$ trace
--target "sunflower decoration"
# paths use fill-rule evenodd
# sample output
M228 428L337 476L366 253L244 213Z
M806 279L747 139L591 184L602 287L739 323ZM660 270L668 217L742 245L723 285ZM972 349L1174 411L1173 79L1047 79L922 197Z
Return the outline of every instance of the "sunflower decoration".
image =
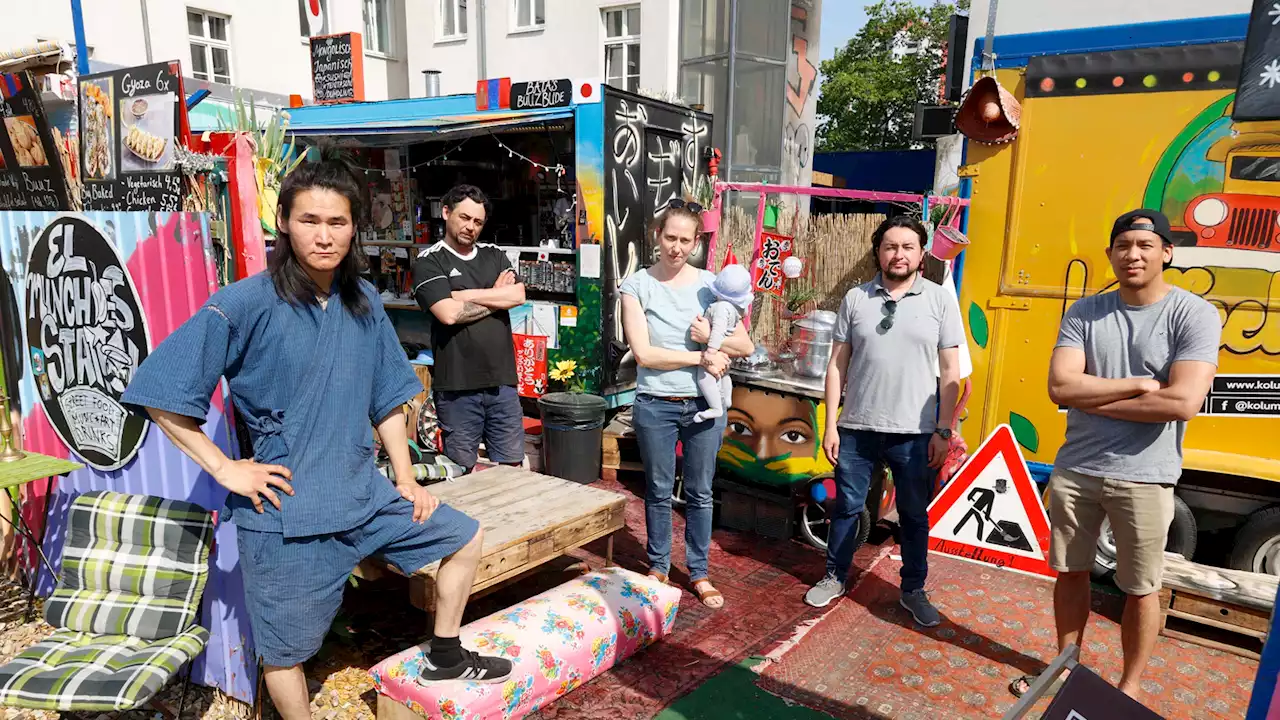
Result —
M575 392L580 393L585 391L585 377L578 372L578 363L573 360L563 360L556 362L555 367L548 372L550 380L561 385L560 389L567 392Z

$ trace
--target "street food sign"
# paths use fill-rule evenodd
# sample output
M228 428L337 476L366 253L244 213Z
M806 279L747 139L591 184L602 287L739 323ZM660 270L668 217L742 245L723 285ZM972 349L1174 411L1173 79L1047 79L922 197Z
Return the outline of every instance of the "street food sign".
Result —
M518 394L523 397L537 398L545 393L548 382L547 349L548 337L513 333L513 341L516 360Z
M765 232L761 232L760 248L752 267L753 288L758 292L769 292L780 298L783 294L783 287L786 279L783 270L783 263L793 253L793 241L791 237Z
M569 107L574 97L574 90L572 81L568 79L558 79L515 83L511 84L509 97L511 110L519 110Z
M44 413L63 442L90 465L105 472L120 469L132 459L143 442L149 423L143 418L127 412L120 401L126 387L150 350L150 335L137 290L116 248L97 226L78 215L61 215L48 224L30 248L27 264L25 322L29 358Z
M350 32L310 38L311 66L313 85L313 98L317 104L333 104L364 101L365 97L364 90L362 37L360 33Z
M38 88L31 73L0 74L0 114L3 130L0 134L0 210L70 210L69 194L60 155L46 115Z
M1236 122L1280 119L1280 22L1280 6L1272 0L1254 0L1248 28L1232 117Z

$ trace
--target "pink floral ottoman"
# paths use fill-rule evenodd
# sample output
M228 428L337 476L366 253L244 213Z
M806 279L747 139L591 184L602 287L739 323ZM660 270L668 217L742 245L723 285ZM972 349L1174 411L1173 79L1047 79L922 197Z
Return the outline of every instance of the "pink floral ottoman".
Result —
M425 687L415 683L425 646L415 646L384 660L369 671L382 699L380 709L390 700L432 720L505 720L522 717L550 703L670 632L678 611L680 590L616 566L575 579L505 610L470 623L461 629L461 640L466 647L510 658L514 664L513 675L505 683L485 684L458 682Z

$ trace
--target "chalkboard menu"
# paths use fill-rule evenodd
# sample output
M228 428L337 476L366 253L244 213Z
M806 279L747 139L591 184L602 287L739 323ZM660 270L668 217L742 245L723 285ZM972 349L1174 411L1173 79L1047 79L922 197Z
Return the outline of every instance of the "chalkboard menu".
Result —
M175 161L183 116L186 111L179 61L172 61L80 77L79 83L80 127L79 137L84 208L88 210L176 212L182 209L183 194L182 175Z
M310 37L311 63L313 86L313 98L316 104L331 104L364 101L362 36L357 32Z
M1252 121L1280 119L1280 24L1280 6L1272 0L1254 0L1248 30L1232 117L1237 121Z
M0 134L0 210L69 210L69 194L61 159L43 105L38 86L29 72L0 75L0 115L3 119L3 130Z
M552 80L512 83L510 91L510 107L514 110L569 107L573 98L573 85L569 79Z

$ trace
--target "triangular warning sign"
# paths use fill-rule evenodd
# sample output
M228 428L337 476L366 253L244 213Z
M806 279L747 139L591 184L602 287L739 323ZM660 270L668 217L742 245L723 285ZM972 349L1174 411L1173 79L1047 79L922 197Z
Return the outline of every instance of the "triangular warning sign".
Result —
M1050 535L1048 520L1039 495L1009 425L1001 425L991 434L931 503L928 509L930 529L929 546L931 550L997 566L1050 577L1057 577L1047 563Z

